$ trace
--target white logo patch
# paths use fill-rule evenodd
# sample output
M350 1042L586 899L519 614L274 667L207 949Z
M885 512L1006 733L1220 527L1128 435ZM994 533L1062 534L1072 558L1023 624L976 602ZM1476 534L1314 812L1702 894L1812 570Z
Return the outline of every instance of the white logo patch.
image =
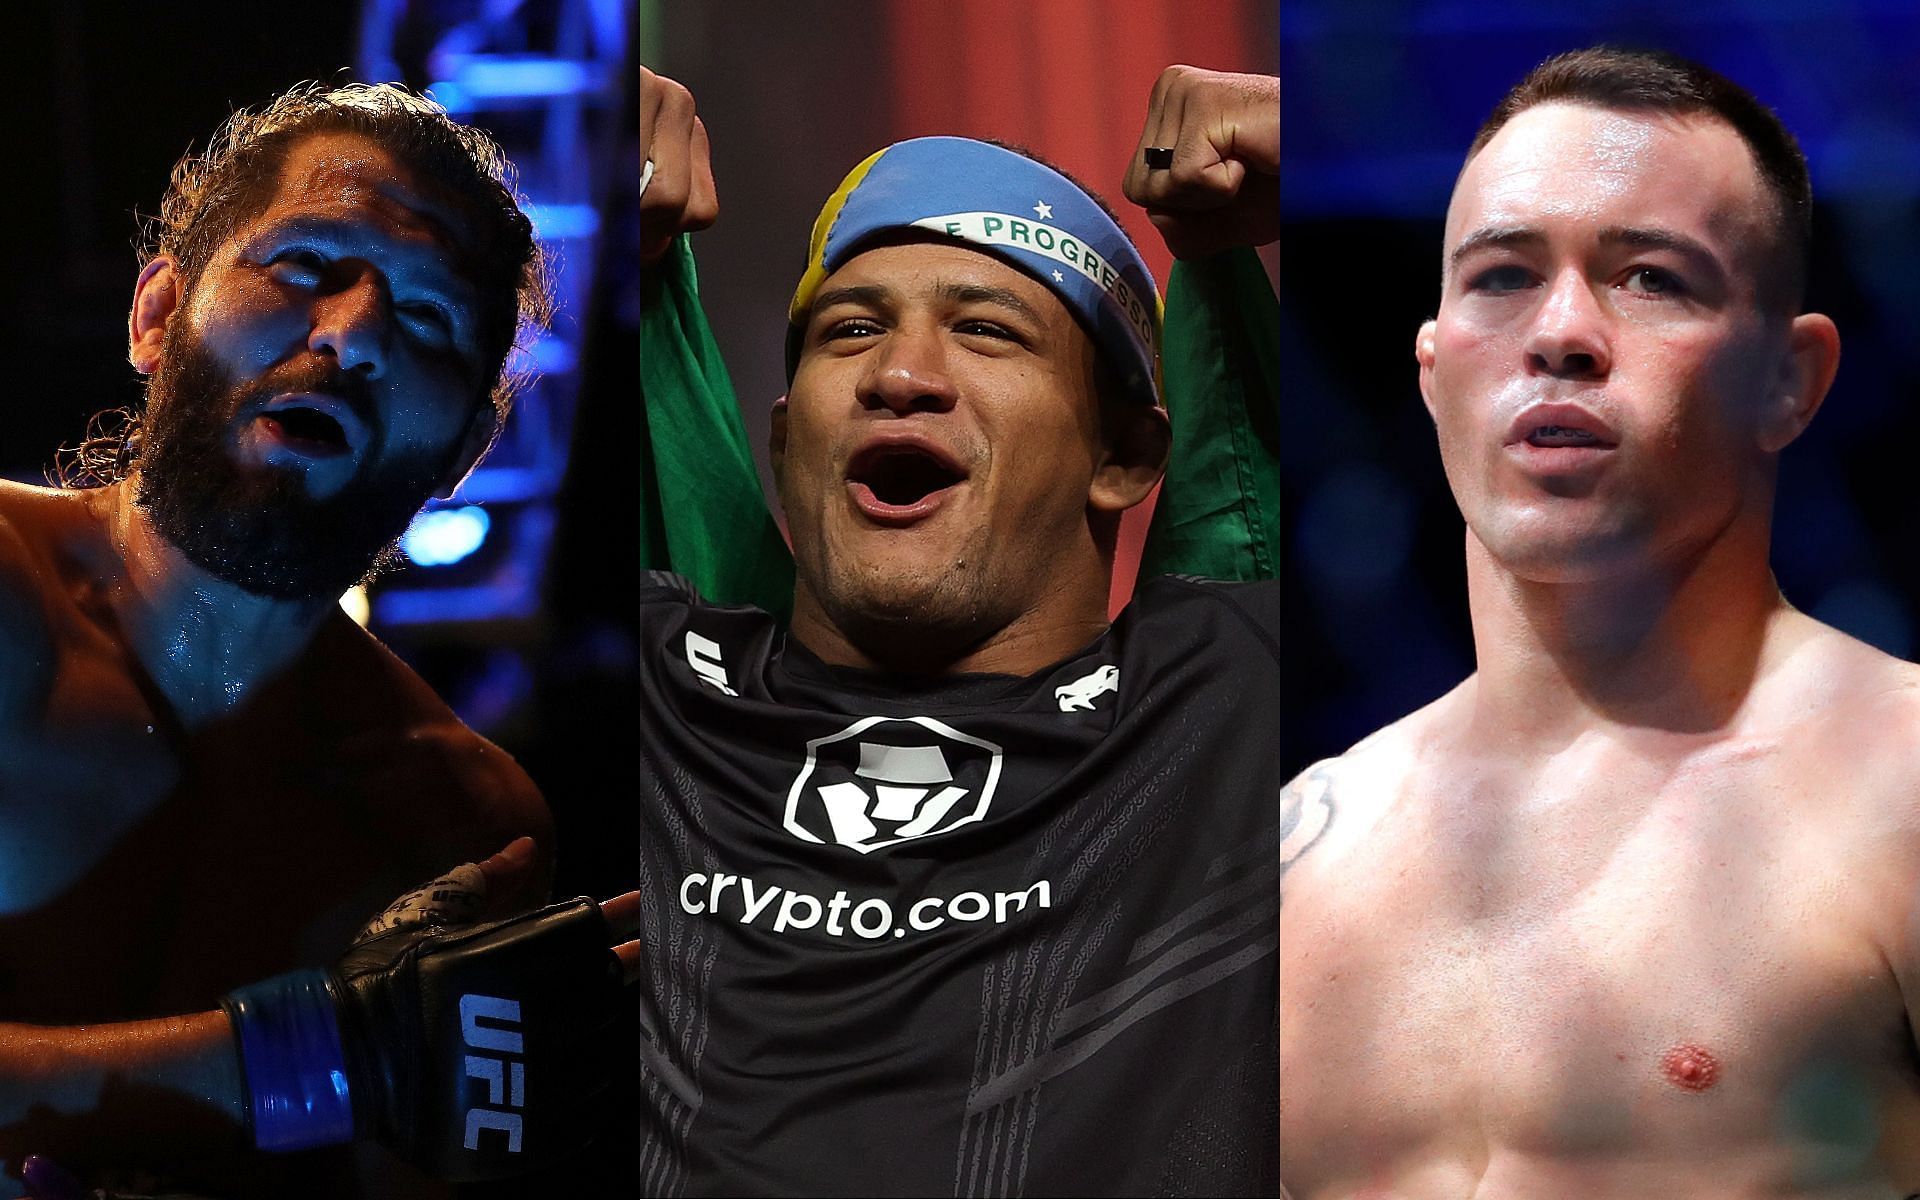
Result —
M1093 711L1095 699L1108 692L1117 692L1119 673L1117 665L1107 664L1080 678L1055 689L1060 711Z
M738 696L737 691L730 684L721 656L721 648L718 643L701 635L690 631L685 638L685 653L688 664L700 679L728 696Z
M864 854L899 842L936 835L985 818L998 784L1003 754L999 745L960 732L933 718L867 717L832 735L808 742L806 760L787 797L784 825L790 832L808 842L841 844Z

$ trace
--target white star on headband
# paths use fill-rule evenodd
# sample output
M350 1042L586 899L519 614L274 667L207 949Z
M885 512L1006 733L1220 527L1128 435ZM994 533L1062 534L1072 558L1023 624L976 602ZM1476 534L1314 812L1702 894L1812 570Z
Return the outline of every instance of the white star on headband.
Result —
M1059 270L1055 270L1051 273L1052 277L1056 283L1064 283L1064 276Z
M1044 202L1039 202L1034 206L1034 210L1039 218L1043 220L1050 220L1052 217L1052 207Z

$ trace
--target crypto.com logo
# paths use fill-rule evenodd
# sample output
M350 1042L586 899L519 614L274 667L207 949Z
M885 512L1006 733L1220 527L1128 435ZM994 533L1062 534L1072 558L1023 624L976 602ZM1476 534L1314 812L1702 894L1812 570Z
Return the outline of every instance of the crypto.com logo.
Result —
M964 734L932 718L867 717L837 733L807 742L805 763L788 793L784 824L791 833L809 842L842 844L863 854L901 842L936 835L985 818L1001 773L1002 749L996 744Z

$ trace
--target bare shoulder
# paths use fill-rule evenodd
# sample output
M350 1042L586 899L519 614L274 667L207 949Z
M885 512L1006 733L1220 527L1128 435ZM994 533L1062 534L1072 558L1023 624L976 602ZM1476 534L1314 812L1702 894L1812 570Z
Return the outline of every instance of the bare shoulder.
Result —
M84 527L98 528L100 524L100 502L106 494L106 489L70 489L39 486L0 478L0 526L5 526L16 545L35 544L71 536L78 529Z
M36 594L41 586L39 565L45 557L38 504L23 503L29 490L10 481L0 480L0 603L10 618L19 599ZM13 622L0 620L0 637L5 637Z
M373 793L405 802L387 806L386 821L443 843L455 829L463 851L485 857L516 836L533 836L548 856L552 850L553 826L550 810L533 780L510 754L466 725L419 675L381 642L343 617L330 623L316 643L315 655L329 665L327 689L355 697L353 727L337 731L365 778L377 781Z
M1920 831L1920 667L1892 656L1829 627L1801 617L1802 625L1775 674L1769 722L1790 733L1794 758L1837 784L1845 780L1847 796L1874 807L1892 806L1889 814L1911 818Z
M60 548L82 526L94 523L85 495L0 480L0 585L17 588L35 583L38 575L60 555Z
M1808 628L1785 665L1782 693L1796 696L1798 709L1785 712L1780 724L1793 732L1781 739L1795 808L1810 817L1796 826L1818 853L1813 863L1847 911L1856 912L1892 971L1910 1011L1920 1011L1920 668L1806 618Z
M108 502L104 489L56 489L0 480L0 585L15 592L41 594L106 574L113 554L104 510Z
M1291 780L1281 792L1280 813L1282 881L1292 868L1327 843L1336 843L1386 817L1404 798L1413 782L1445 755L1448 735L1463 686L1364 738L1342 754L1318 761Z
M472 730L441 704L442 712L415 722L406 732L403 752L396 757L399 764L410 776L447 785L448 796L462 811L462 815L484 828L502 835L532 835L545 844L551 836L551 817L544 799L528 773L504 749Z
M1806 854L1802 869L1836 885L1859 904L1863 919L1878 930L1876 939L1920 988L1920 983L1920 795L1920 668L1802 616L1790 649L1774 672L1765 727L1769 735L1753 739L1753 745L1775 764L1767 774L1786 802L1781 810Z
M36 704L55 671L56 611L72 600L76 578L91 577L89 545L105 541L85 495L0 481L0 717Z
M1337 781L1342 790L1358 790L1386 805L1406 787L1407 781L1433 769L1460 751L1458 733L1464 720L1463 706L1474 680L1470 678L1448 693L1370 734L1339 755L1319 762L1302 774L1298 783L1315 777L1329 783Z

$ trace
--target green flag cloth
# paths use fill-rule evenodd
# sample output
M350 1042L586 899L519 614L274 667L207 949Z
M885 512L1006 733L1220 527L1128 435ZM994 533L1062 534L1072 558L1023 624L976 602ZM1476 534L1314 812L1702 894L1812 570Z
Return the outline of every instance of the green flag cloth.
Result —
M784 621L791 613L794 567L785 541L766 505L735 393L698 299L698 284L689 238L681 236L643 280L641 323L640 469L642 514L641 563L644 568L674 571L689 578L705 599L722 604L751 603Z
M1276 577L1279 562L1278 365L1280 307L1258 257L1249 249L1238 249L1203 260L1176 263L1169 283L1162 346L1163 394L1173 428L1173 450L1142 555L1141 577L1180 573L1237 582Z

